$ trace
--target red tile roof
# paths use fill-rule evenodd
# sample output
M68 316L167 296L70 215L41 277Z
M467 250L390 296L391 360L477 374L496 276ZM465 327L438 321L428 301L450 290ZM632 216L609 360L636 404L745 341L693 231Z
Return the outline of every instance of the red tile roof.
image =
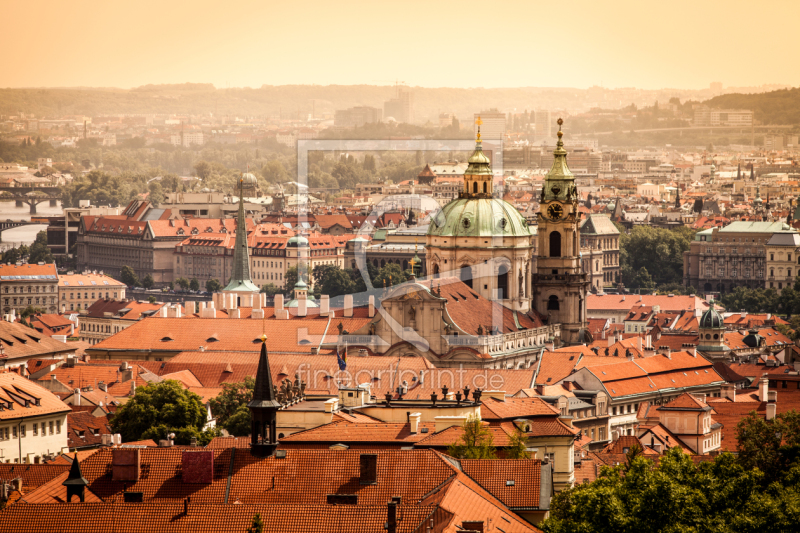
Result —
M460 463L464 473L510 508L540 508L541 466L541 461L528 459L506 459L484 460L477 459L473 460L461 460ZM511 480L514 484L508 484Z

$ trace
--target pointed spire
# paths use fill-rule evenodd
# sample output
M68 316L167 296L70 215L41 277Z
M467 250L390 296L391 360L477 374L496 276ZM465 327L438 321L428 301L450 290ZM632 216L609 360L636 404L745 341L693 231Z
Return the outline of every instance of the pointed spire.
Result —
M676 208L680 208L681 207L680 196L680 188L679 185L676 189L676 197L675 206Z
M265 409L273 408L278 409L282 405L277 401L273 385L266 346L266 341L267 337L264 333L261 338L262 343L254 390L252 399L248 404L248 408Z
M741 164L738 164L737 167L737 180L740 180L741 178Z
M244 174L240 177L239 184L239 205L237 218L236 239L234 247L233 272L229 283L224 290L229 291L258 292L259 288L253 284L250 275L249 252L247 240L246 222L244 210L243 194Z
M556 147L553 153L554 157L553 165L545 178L545 182L542 192L542 201L545 202L554 200L567 201L574 192L574 176L568 167L566 159L567 155L562 138L563 134L562 129L563 119L559 118L557 122L559 129L557 133L558 139Z
M67 488L67 504L71 501L73 495L77 495L80 502L84 502L84 492L89 483L83 476L79 464L77 452L76 451L67 479L61 484Z
M755 181L754 170L754 166L751 162L750 169L750 179L751 181Z

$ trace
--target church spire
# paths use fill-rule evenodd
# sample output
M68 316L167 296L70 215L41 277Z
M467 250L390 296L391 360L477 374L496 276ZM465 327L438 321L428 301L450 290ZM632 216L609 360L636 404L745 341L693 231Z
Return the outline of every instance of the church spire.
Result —
M67 490L67 503L70 503L73 495L77 496L80 502L83 503L85 496L85 489L89 483L83 476L80 467L77 454L76 453L67 478L62 484Z
M262 343L252 400L247 405L251 412L252 421L251 434L251 449L253 454L259 456L271 455L277 445L277 438L276 413L282 405L278 401L271 375L266 346L266 333L261 336Z
M568 201L575 192L574 183L574 176L568 167L566 159L567 155L562 138L563 134L562 129L563 119L559 118L557 122L560 128L557 133L558 139L556 147L553 153L554 157L553 165L546 176L542 191L542 196L541 201L546 202L554 200L558 200L564 202Z
M236 237L234 248L233 267L233 273L229 283L223 291L259 292L259 288L251 281L250 275L249 254L243 196L244 174L239 181L239 205L237 218Z
M493 198L493 175L489 158L483 153L480 127L482 123L480 115L476 120L477 129L475 150L468 160L468 167L464 174L464 189L459 196L465 198Z

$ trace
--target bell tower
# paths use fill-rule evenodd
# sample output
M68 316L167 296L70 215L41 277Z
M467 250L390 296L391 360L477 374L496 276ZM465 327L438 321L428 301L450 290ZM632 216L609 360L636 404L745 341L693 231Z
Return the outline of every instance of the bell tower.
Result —
M549 318L549 324L561 324L561 339L563 343L571 345L589 342L586 314L586 298L590 282L581 265L578 202L578 196L574 181L574 176L568 168L566 160L567 153L563 146L561 126L564 120L558 118L558 140L554 155L554 161L542 187L538 220L538 246L537 271L533 277L533 303L537 311Z

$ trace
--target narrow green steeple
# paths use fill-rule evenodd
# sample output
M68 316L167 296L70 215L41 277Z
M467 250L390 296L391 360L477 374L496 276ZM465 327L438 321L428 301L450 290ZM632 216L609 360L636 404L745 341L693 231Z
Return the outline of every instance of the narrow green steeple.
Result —
M244 176L239 179L239 206L237 219L236 238L234 249L234 256L233 273L230 281L223 291L255 292L259 292L259 288L251 281L250 275L249 256L243 198L243 190Z
M568 167L566 159L567 151L565 150L562 138L563 134L561 127L563 121L560 117L557 122L559 126L557 146L553 153L554 157L553 165L545 178L545 182L542 189L542 194L541 201L546 202L557 200L564 202L568 201L575 193L574 180L574 176Z

